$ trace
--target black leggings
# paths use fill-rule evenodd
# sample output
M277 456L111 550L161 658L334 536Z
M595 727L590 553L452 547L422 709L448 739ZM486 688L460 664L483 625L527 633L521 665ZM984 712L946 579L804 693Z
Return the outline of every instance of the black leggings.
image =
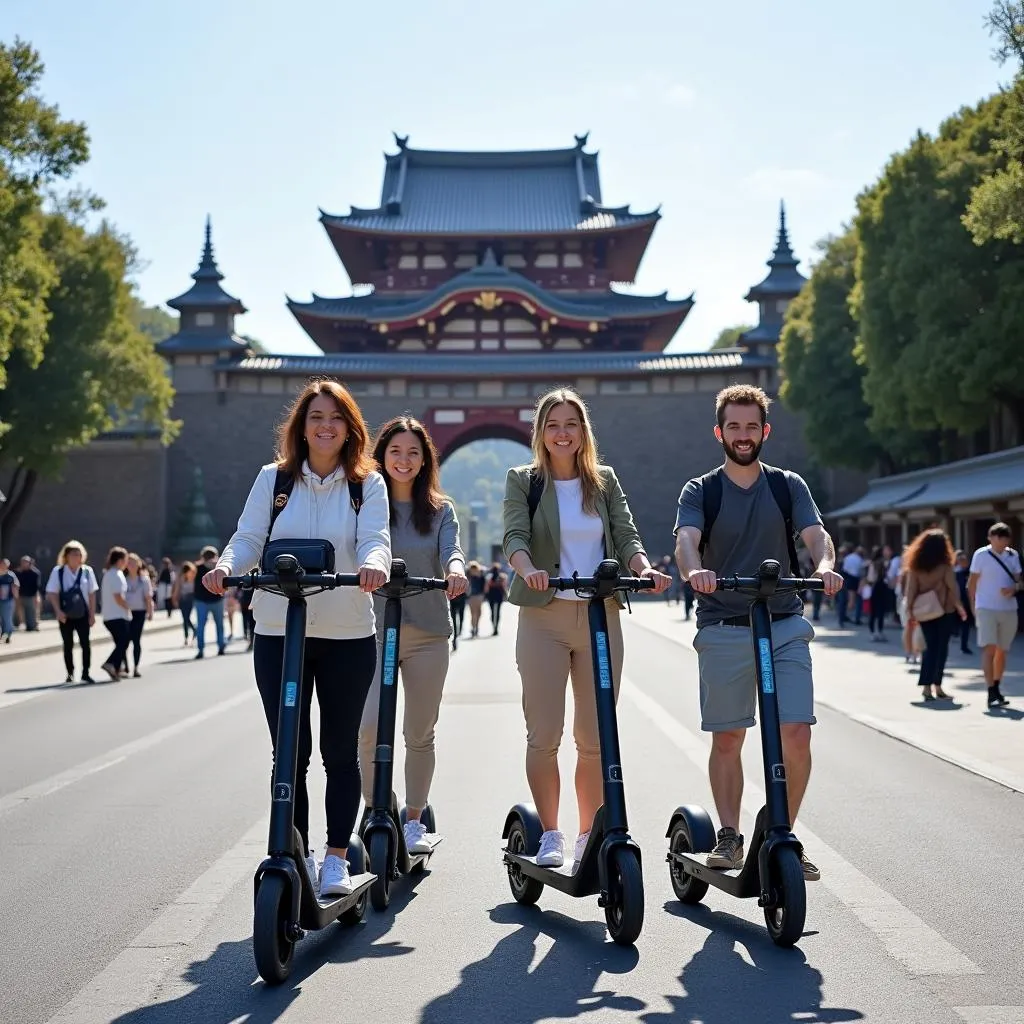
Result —
M109 665L119 671L125 661L127 651L131 641L131 623L127 620L119 618L119 619L104 620L104 624L114 641L114 649L103 665Z
M488 596L488 602L490 610L491 619L493 627L496 631L499 625L502 605L504 601L504 597L493 599Z
M129 625L130 644L133 650L134 666L137 670L141 660L141 638L146 621L147 611L132 611L132 622ZM122 665L127 671L127 649Z
M450 600L450 610L455 639L462 635L467 598L465 594Z
M940 685L947 659L949 642L951 636L952 622L951 616L944 615L938 618L920 623L926 646L921 658L919 686Z
M358 759L358 733L364 704L376 668L376 638L372 635L359 639L330 639L306 638L304 672L301 688L301 715L293 823L300 833L306 855L309 851L309 802L306 778L312 751L310 708L315 686L320 712L320 748L326 775L327 846L347 848L355 825L361 793ZM256 634L254 646L254 669L273 744L276 740L282 682L284 637Z
M73 675L74 671L73 646L73 637L77 634L82 651L82 677L89 676L91 661L90 628L88 615L77 619L60 622L59 628L63 643L63 651L66 670L68 675Z
M872 634L877 630L880 635L884 632L884 621L889 607L889 591L887 585L883 582L879 582L873 585L870 599L871 603L870 610L869 629Z

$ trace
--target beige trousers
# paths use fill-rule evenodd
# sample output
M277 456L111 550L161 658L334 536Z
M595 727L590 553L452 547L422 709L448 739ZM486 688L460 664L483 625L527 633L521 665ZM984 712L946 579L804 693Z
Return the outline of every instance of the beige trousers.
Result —
M564 728L565 694L567 679L571 677L574 702L573 732L579 759L597 759L600 754L593 663L588 618L588 602L557 599L542 607L523 607L519 609L516 654L523 690L523 707L527 729L527 761L556 759ZM619 606L612 598L605 602L608 624L608 637L613 675L613 690L617 699L623 662L623 648Z
M434 732L449 662L449 638L426 632L412 625L402 625L397 663L405 697L403 731L406 748L405 767L406 805L420 810L426 805L435 765ZM359 737L359 754L362 794L367 806L372 804L375 752L383 659L382 644L378 641L377 668L363 709Z

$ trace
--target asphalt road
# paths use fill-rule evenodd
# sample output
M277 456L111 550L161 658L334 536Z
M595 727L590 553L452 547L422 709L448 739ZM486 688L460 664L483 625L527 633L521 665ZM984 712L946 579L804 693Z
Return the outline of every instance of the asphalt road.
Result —
M463 642L453 659L438 731L438 766L432 798L445 840L423 877L398 883L390 908L348 931L336 926L301 942L290 982L270 990L257 979L251 952L252 872L265 850L269 743L246 654L236 644L225 657L193 663L175 633L151 638L144 679L86 687L61 685L60 658L48 654L0 666L0 1017L5 1024L375 1021L447 1024L572 1020L762 1024L847 1021L1006 1024L1024 1020L1024 981L1019 962L1024 943L1024 797L826 710L819 711L813 781L797 830L824 876L809 886L806 934L794 951L771 945L758 906L711 891L702 906L684 909L673 896L664 859L668 816L678 802L711 803L703 771L706 743L696 715L696 657L683 646L641 627L643 607L626 627L627 659L619 716L630 828L644 851L646 923L634 950L610 943L596 898L573 900L547 889L536 909L513 903L500 857L500 829L509 805L528 797L522 765L525 739L513 653L515 611L507 608L501 636ZM747 745L746 831L761 794L757 734ZM575 835L571 751L563 751L563 828ZM313 757L314 841L322 844L322 779Z

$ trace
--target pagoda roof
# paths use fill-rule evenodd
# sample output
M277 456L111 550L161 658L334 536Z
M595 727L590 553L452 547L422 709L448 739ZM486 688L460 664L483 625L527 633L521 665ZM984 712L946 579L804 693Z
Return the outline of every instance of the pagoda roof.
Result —
M788 236L784 203L780 203L780 218L776 247L772 257L768 260L769 274L759 283L750 289L745 297L746 301L758 301L765 298L792 298L798 294L808 279L796 269L799 263L793 253Z
M226 310L239 315L248 311L241 301L225 291L219 284L225 278L220 272L214 259L211 230L211 222L208 215L206 222L204 246L198 268L191 276L195 284L184 293L167 301L167 305L178 311Z
M532 315L540 315L568 327L591 330L617 320L661 320L658 338L666 345L693 306L693 296L677 300L669 299L666 293L653 296L630 295L611 291L569 295L546 290L521 274L498 264L489 248L481 264L454 277L428 292L412 296L372 293L367 295L330 299L315 295L310 303L301 303L288 298L288 307L305 328L307 321L324 320L361 322L383 326L388 330L403 330L445 316L456 303L470 301L491 309L509 303L521 305Z
M243 353L251 348L249 343L233 333L221 332L204 332L196 329L195 331L179 331L156 345L156 350L161 356L223 354L227 352Z
M480 379L489 377L550 378L593 375L605 377L667 374L685 371L720 371L755 365L768 365L770 361L734 350L671 354L646 352L578 353L423 353L335 354L319 356L257 355L221 364L221 368L234 372L305 375L322 373L359 377L387 377L401 375Z
M633 213L628 206L606 207L602 202L597 153L584 152L587 136L576 136L576 145L567 149L527 151L439 151L411 149L406 138L395 137L400 151L387 155L380 204L373 208L352 207L348 215L321 214L326 226L396 234L501 235L555 234L607 230L655 222L660 212Z

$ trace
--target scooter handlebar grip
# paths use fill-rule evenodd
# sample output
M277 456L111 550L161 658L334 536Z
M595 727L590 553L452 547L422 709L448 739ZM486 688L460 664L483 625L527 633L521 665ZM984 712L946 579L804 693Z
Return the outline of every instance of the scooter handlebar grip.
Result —
M360 579L359 574L349 574L339 573L337 574L325 574L323 578L325 583L327 579L331 581L330 585L334 587L339 587L352 586L356 587L360 585ZM315 577L316 581L320 582L321 577ZM304 579L312 579L306 576Z

